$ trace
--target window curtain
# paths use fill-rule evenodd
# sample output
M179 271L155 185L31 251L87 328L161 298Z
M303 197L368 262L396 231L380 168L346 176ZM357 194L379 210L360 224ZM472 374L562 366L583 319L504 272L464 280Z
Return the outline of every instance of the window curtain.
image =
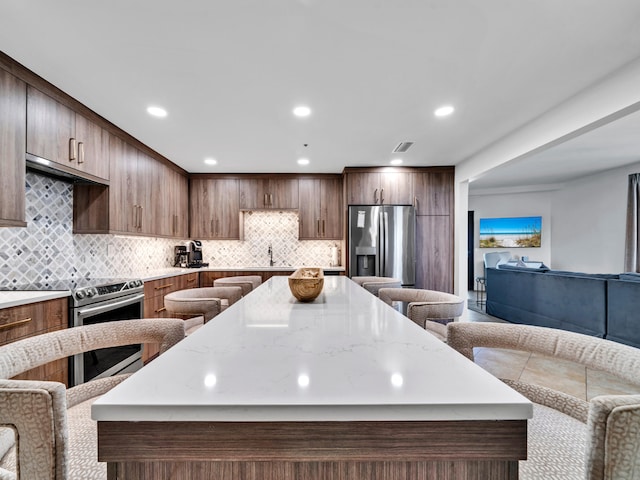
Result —
M624 267L626 272L640 272L640 212L639 208L640 200L640 173L629 175L626 230L625 245L625 263Z

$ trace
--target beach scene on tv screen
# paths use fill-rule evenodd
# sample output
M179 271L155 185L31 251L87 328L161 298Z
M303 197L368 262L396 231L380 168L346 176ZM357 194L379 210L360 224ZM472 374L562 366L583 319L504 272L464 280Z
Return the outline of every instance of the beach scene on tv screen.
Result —
M541 228L542 218L538 216L536 217L491 218L480 219L480 230L479 234L480 242L480 248L528 248L541 246Z

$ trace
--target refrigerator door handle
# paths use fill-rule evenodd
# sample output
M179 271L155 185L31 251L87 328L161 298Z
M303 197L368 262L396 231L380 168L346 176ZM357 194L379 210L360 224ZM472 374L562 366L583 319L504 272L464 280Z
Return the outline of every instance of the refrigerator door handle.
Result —
M380 237L380 276L388 276L386 270L387 266L388 246L388 212L381 210L380 229L381 234Z

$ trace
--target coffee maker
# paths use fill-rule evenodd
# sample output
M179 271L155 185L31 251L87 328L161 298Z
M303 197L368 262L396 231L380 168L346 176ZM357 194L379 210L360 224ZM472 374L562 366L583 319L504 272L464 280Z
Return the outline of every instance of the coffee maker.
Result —
M202 242L197 240L191 240L188 245L188 267L191 268L207 267L210 264L201 262L203 258L202 253Z
M185 268L188 266L188 259L187 246L183 245L178 245L174 247L174 267L178 267Z

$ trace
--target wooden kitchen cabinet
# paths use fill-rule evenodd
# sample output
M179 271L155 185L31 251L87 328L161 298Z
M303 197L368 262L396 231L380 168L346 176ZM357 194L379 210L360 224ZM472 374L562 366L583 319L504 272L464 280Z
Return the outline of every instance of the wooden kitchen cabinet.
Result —
M26 153L51 161L59 165L63 171L69 171L94 181L109 180L109 171L108 134L104 129L43 93L29 85L27 92L27 136Z
M299 207L298 186L298 179L280 176L268 176L264 177L242 178L239 183L240 197L240 210L246 210L279 209L296 209Z
M342 203L342 180L340 176L332 175L319 177L302 177L298 179L299 191L299 240L316 239L332 239L341 240L343 236Z
M169 315L164 306L164 296L172 292L199 287L199 272L191 272L193 273L182 274L144 282L144 318L176 318L176 315ZM159 353L159 344L144 344L142 357L144 363ZM183 317L178 316L178 318L187 318Z
M401 205L409 205L413 203L413 172L397 171L386 168L380 169L346 169L347 195L347 205L374 205L378 204Z
M198 239L240 239L239 179L232 178L191 177L190 184L189 215L190 219L190 237Z
M416 275L416 288L453 293L453 216L445 215L422 215L416 217L416 236L417 254Z
M4 345L15 341L45 333L68 328L68 302L67 297L13 307L0 310L0 345ZM15 379L56 381L68 385L68 362L65 358L34 368L15 377Z
M26 84L12 75L0 69L0 143L2 151L0 158L0 169L2 173L0 177L0 226L6 226L19 227L26 226L25 217L25 169L26 133Z
M413 174L413 185L414 199L413 203L416 209L416 215L451 215L454 202L453 194L454 178L454 171L450 168L440 169L434 168L424 172L418 172Z

